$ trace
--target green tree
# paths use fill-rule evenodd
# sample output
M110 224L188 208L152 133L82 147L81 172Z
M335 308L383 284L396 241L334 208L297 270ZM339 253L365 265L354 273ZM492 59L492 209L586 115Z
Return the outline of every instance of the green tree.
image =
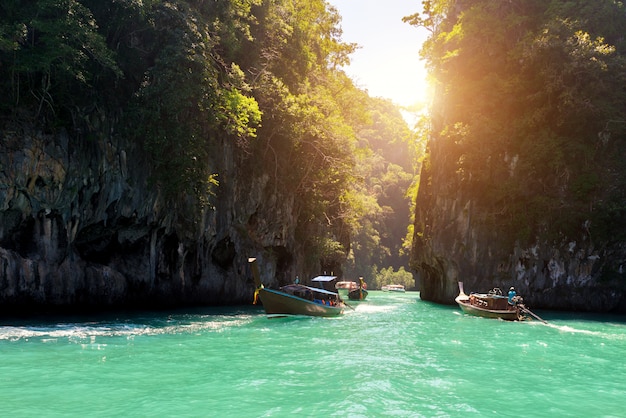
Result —
M395 284L403 285L407 289L413 289L415 286L415 282L412 274L406 271L404 267L400 267L397 271L392 267L387 267L376 271L372 288L379 289L386 285Z
M473 224L482 223L498 233L504 248L536 242L557 242L591 238L613 241L618 235L607 226L624 225L623 177L626 173L620 142L626 132L621 122L626 98L623 88L625 71L623 31L626 21L622 2L546 1L474 2L424 1L424 12L406 18L410 23L427 26L432 34L421 50L437 89L436 99L432 108L428 163L422 170L416 212L421 215L416 224L416 249L420 240L428 240L428 206L433 204L436 195L463 199L474 204Z
M368 283L373 283L375 272L370 266L390 266L397 269L408 264L408 257L403 248L404 240L411 217L410 212L411 204L407 191L413 181L412 163L415 157L411 150L415 135L409 129L398 109L391 102L381 99L364 98L363 102L367 104L366 113L370 117L360 120L354 127L359 144L356 152L357 164L355 168L355 178L361 180L353 183L352 194L358 214L353 226L351 250L346 267L346 274L352 278L363 276Z
M224 174L219 172L223 150L233 153L233 164L248 169L230 184L254 178L269 179L267 198L294 202L289 218L295 220L290 252L307 254L309 269L340 272L358 234L358 248L364 249L361 267L374 259L384 264L398 258L398 229L407 222L402 192L409 179L411 135L396 108L388 102L370 99L341 69L357 46L341 41L340 15L325 0L256 0L210 1L191 0L157 1L40 0L23 3L10 0L0 3L0 91L8 98L0 106L4 112L28 109L46 127L62 126L78 139L108 140L114 134L132 141L133 148L142 150L151 165L151 179L164 203L173 208L172 216L192 227L204 208L217 201L214 195ZM107 121L108 130L90 124L92 113Z
M334 9L328 7L324 1L275 1L262 3L255 11L258 23L251 31L254 40L245 51L245 71L252 75L250 85L264 115L272 115L263 120L253 152L263 157L259 162L269 170L276 193L287 192L296 196L294 217L298 218L296 232L298 242L304 247L312 260L322 260L321 270L338 272L350 246L349 223L352 217L349 199L346 194L353 175L355 138L349 126L342 116L340 102L355 89L350 80L336 68L336 63L346 60L353 47L342 43L337 25L339 17Z
M585 219L595 218L602 203L608 200L615 203L622 200L622 194L615 189L601 190L599 180L624 169L612 157L600 152L598 134L609 120L622 120L624 91L613 86L623 85L624 59L616 44L607 43L607 38L622 42L616 31L623 29L624 6L613 1L594 2L526 1L494 2L484 1L465 3L442 1L424 2L424 13L406 18L410 23L428 26L433 32L422 51L438 88L437 99L432 110L431 152L438 154L432 160L449 186L437 189L472 198L479 206L483 219L504 232L513 241L518 240L525 243L539 235L551 239L576 231ZM603 28L596 16L610 16L609 25ZM612 161L606 171L600 161Z
M0 106L3 111L15 110L19 106L32 108L36 117L44 117L49 121L71 121L71 116L75 109L98 101L97 88L99 78L108 73L120 78L121 72L115 60L114 54L107 46L89 9L76 0L41 0L30 2L7 0L0 5L0 61L5 75L0 82L0 90L5 98Z
M257 127L261 120L261 113L242 72L236 64L224 62L218 51L223 47L214 32L223 27L217 18L214 22L202 13L210 12L181 3L161 3L148 11L148 20L152 25L146 29L149 33L145 47L154 53L154 63L146 71L140 87L136 92L133 119L136 137L141 139L152 157L155 168L155 180L167 198L174 202L180 201L181 195L193 195L200 207L208 204L212 187L217 185L216 177L210 172L209 155L216 139L222 132L235 140L244 141L255 136ZM239 3L233 3L231 7L239 7Z

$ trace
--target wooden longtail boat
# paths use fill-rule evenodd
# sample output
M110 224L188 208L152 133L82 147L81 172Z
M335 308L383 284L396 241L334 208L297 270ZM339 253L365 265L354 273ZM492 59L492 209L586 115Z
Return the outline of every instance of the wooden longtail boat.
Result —
M348 293L348 297L350 300L357 301L361 301L365 300L369 292L365 289L360 287Z
M455 300L464 313L472 315L489 318L496 318L513 321L523 319L523 309L525 309L521 303L512 305L508 304L508 298L497 291L500 289L495 289L486 294L475 293L465 294L463 287L463 282L459 282L459 294Z
M369 292L366 289L366 284L361 276L359 279L359 285L354 281L340 281L336 283L335 287L337 291L342 298L348 297L350 300L359 301L365 300Z
M360 301L365 300L368 294L368 292L366 289L366 285L362 277L359 278L359 283L357 287L349 292L347 297L351 300Z
M331 317L338 316L344 313L345 305L337 293L319 288L311 287L299 284L292 284L281 287L279 290L268 289L263 286L256 261L256 258L249 258L249 260L256 287L254 304L259 298L267 315L274 317L278 316L301 315L327 317Z

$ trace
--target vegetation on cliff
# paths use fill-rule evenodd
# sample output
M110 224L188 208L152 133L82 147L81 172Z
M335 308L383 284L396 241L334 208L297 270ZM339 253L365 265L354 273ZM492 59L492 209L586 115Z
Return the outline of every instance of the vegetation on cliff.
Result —
M300 248L289 251L310 256L310 264L339 274L348 257L351 274L371 276L370 264L400 266L404 261L399 254L409 218L409 203L404 191L413 180L411 133L396 107L386 101L372 98L356 87L341 69L356 46L341 41L340 15L324 1L250 0L212 1L185 0L165 1L40 0L29 2L6 0L0 6L0 112L4 121L32 123L50 132L65 130L73 141L97 141L112 137L124 138L142 151L150 166L150 181L180 227L195 229L203 210L216 207L221 184L229 181L217 165L226 143L234 152L234 159L247 170L237 174L241 183L267 177L278 198L293 201L294 237ZM102 125L102 119L115 120L115 125ZM10 249L9 235L1 237Z
M421 51L436 87L436 97L432 108L428 158L423 170L417 205L419 215L416 225L416 248L424 249L433 234L431 227L435 195L445 199L460 199L462 206L471 200L471 224L492 231L502 257L513 253L514 247L549 246L585 245L610 259L611 245L626 240L626 167L624 163L626 132L626 42L623 35L626 29L626 11L624 3L610 0L598 1L495 1L435 0L423 2L424 12L405 18L410 23L428 28L431 34ZM607 277L620 270L620 257L594 266L594 277ZM426 262L420 269L437 269L436 263ZM509 277L513 272L503 268L502 274ZM539 264L539 271L547 271L547 267Z

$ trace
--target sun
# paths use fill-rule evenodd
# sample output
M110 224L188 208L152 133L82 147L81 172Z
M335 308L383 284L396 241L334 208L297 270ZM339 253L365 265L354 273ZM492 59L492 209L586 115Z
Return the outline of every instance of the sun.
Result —
M391 100L396 105L400 107L401 114L406 122L411 128L415 127L421 115L425 114L428 110L432 95L432 90L427 80L427 72L422 63L410 57L397 55L385 61L372 64L367 57L357 57L345 71L352 79L359 88L366 90L371 97L379 97Z

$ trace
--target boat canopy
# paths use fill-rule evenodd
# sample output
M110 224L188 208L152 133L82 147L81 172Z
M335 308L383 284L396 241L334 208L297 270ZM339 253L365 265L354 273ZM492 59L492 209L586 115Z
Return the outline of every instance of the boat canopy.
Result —
M337 278L336 276L318 276L314 278L311 280L314 282L329 282Z
M303 286L310 290L314 292L331 295L337 295L337 293L320 288L305 286Z
M358 287L356 282L352 281L340 281L336 283L335 287L338 289L342 288L343 289L349 289L356 288Z

